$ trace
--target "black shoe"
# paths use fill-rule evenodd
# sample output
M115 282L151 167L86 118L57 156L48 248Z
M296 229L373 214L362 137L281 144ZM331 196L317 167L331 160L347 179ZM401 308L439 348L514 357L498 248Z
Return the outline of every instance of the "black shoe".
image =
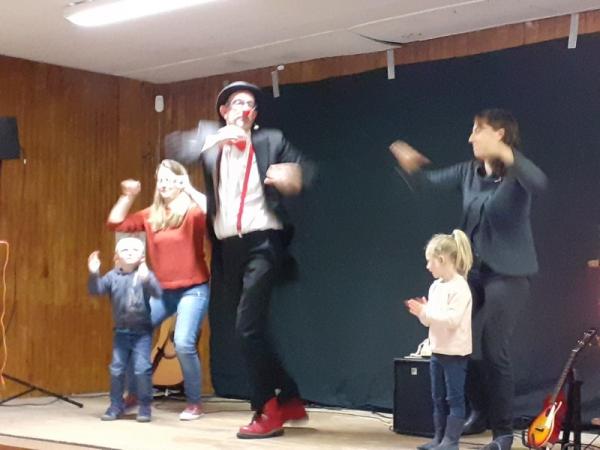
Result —
M464 435L480 434L487 430L487 420L485 416L482 411L476 410L472 410L464 425L462 433Z

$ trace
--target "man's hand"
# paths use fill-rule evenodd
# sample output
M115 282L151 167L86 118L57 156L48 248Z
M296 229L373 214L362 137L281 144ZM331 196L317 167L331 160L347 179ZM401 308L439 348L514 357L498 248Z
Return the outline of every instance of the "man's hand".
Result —
M430 160L416 150L404 141L395 141L390 145L389 149L396 159L401 168L406 172L410 174L421 169L425 165L430 163Z
M98 273L101 265L101 262L99 258L99 252L100 251L96 250L89 255L88 260L88 268L90 272L95 274Z
M282 195L294 195L300 192L302 188L302 170L299 164L295 163L281 163L270 165L266 173L265 184L275 187Z
M139 181L131 179L128 179L121 182L122 195L129 197L136 197L140 193L141 189L141 185Z

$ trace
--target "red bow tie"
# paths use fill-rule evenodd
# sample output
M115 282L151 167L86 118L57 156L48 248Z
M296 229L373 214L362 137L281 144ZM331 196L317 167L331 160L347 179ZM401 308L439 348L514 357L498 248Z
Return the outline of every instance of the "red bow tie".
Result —
M246 147L246 140L244 139L238 139L234 141L231 143L241 151L245 151Z

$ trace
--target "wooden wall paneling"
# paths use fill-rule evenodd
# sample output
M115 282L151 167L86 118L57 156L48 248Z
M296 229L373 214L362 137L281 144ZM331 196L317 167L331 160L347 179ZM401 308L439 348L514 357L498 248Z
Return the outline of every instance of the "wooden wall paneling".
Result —
M36 152L30 163L39 170L39 174L31 178L34 194L43 208L39 218L43 232L34 237L42 241L31 249L32 254L38 250L40 274L33 273L31 282L41 291L29 300L34 306L26 323L36 325L35 339L31 350L33 358L37 361L36 382L59 392L83 392L91 385L99 388L107 386L106 366L109 356L111 329L110 306L105 299L89 299L86 284L87 274L86 261L88 253L96 248L101 250L104 271L110 267L112 243L103 238L106 233L103 222L106 212L98 209L107 202L102 180L97 174L111 174L111 162L117 149L117 135L118 117L115 113L118 100L118 86L114 79L110 77L44 65L40 65L34 76L36 84L32 113L36 118L32 126L40 130L39 138L32 146Z
M104 271L112 265L113 237L105 228L106 215L115 198L121 173L125 166L141 167L141 141L135 135L136 147L127 142L127 152L120 147L121 123L133 130L145 130L146 119L132 101L128 123L120 116L120 97L130 98L129 91L139 95L139 81L120 86L117 78L35 63L25 64L3 59L0 63L2 85L15 78L14 73L22 66L14 91L19 93L21 138L28 164L12 161L9 175L7 162L2 169L2 233L8 233L12 248L11 271L15 272L13 299L9 299L8 313L15 312L6 336L10 352L6 372L52 390L67 393L106 390L108 384L107 365L110 358L111 336L110 304L104 299L91 299L87 294L87 255L94 249L101 249ZM22 193L6 194L6 176L11 176L10 184L20 187ZM9 383L5 395L22 389Z
M14 327L16 314L22 315L26 305L18 304L15 299L20 287L18 280L23 274L17 270L20 253L16 243L22 234L23 226L12 226L12 222L23 217L17 212L22 209L21 203L24 196L24 179L27 171L20 160L7 160L0 163L0 239L7 240L10 244L10 257L6 275L7 292L5 324L12 333L18 338L15 344L8 346L9 357L18 356L22 361L20 369L15 375L25 375L25 371L29 366L29 357L24 346L19 344L28 338L26 329ZM23 79L23 74L32 68L34 63L17 59L1 57L0 64L0 114L8 116L17 116L22 127L23 112L27 109L23 92L32 90L31 80ZM21 131L21 145L25 146L27 142ZM3 247L1 255L3 264L7 254ZM0 352L0 359L5 356Z

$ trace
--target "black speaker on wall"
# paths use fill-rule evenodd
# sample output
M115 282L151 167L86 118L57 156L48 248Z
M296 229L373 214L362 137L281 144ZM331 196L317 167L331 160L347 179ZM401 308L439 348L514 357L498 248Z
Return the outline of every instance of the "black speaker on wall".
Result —
M394 363L394 392L393 415L393 430L397 433L430 437L434 434L432 414L433 410L433 404L431 396L431 385L429 369L429 359L423 358L395 358Z
M9 159L20 159L21 148L19 144L17 121L15 117L0 117L0 160Z

